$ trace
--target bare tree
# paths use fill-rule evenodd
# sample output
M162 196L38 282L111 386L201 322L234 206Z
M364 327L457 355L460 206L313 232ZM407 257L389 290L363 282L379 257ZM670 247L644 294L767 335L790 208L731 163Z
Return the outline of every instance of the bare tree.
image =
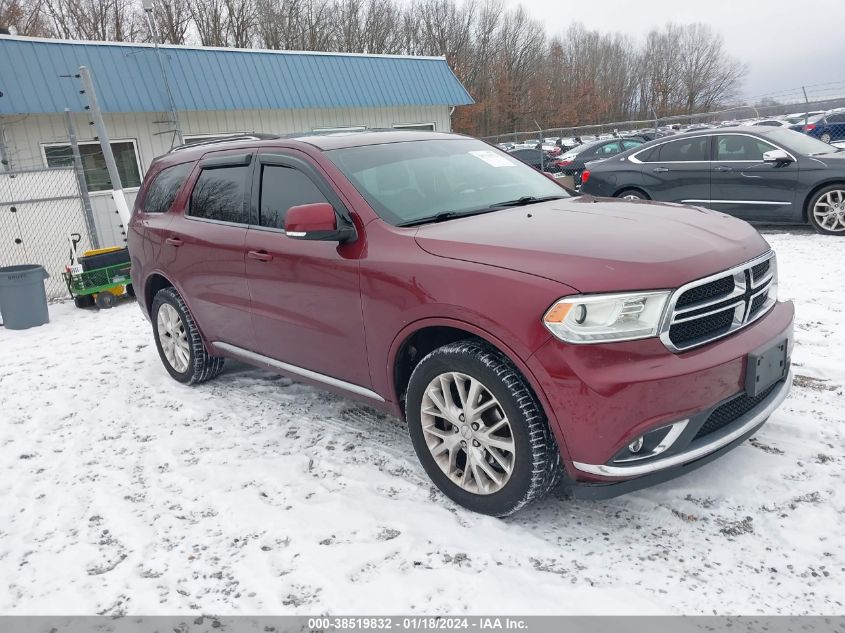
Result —
M52 24L52 31L60 37L69 39L127 41L135 41L142 39L145 29L139 6L132 0L44 0L44 10Z
M250 46L252 42L257 14L256 6L254 0L225 0L226 12L226 32L229 44L238 48L246 48Z
M226 33L228 18L225 0L188 0L189 11L195 28L199 36L200 42L203 46L212 46L221 47L226 46Z
M680 63L679 67L681 95L687 113L707 110L736 96L741 81L748 71L748 67L725 53L723 37L713 32L712 27L699 23L680 27Z
M153 13L155 19L159 40L163 43L182 45L186 43L188 31L191 25L191 13L188 0L156 0L154 4Z
M41 0L0 0L0 25L13 28L17 34L27 36L46 36L50 34L49 25L43 13Z

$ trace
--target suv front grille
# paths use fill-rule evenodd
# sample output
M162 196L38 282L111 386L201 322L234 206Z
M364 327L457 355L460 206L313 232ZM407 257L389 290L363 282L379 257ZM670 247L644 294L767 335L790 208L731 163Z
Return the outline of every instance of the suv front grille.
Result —
M765 255L740 266L686 285L677 290L670 300L669 309L660 337L670 350L679 352L711 342L739 330L765 314L776 302L777 273L776 262L773 251Z
M780 383L775 383L753 398L746 394L742 394L718 406L708 417L704 424L697 433L694 440L710 434L732 423L742 416L749 412L766 399Z
M732 277L728 276L693 288L683 293L678 299L676 305L676 309L682 308L718 297L724 296L730 294L734 289L734 281Z

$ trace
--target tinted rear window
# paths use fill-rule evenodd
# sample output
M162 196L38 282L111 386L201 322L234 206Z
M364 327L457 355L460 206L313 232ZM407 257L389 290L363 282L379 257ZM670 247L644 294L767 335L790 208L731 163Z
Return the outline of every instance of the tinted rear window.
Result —
M245 204L245 181L249 166L234 166L207 169L202 171L194 187L191 197L189 215L200 218L237 223L247 223Z
M144 198L143 209L144 213L166 213L172 205L176 196L192 166L192 163L183 163L163 169L154 178L152 182L148 187Z

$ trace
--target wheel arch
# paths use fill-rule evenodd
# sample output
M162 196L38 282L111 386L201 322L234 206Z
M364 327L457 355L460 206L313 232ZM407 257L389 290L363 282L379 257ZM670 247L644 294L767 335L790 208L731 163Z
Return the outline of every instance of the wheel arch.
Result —
M804 222L809 222L809 205L812 199L818 192L826 187L834 185L841 185L845 189L845 178L841 177L833 177L814 186L813 188L809 190L804 199L802 207L802 217Z
M636 191L644 195L647 200L652 200L652 197L647 193L643 187L639 186L623 186L617 188L614 192L612 197L616 198L621 193L625 191Z
M169 287L175 288L175 284L162 273L157 271L150 274L144 282L143 294L144 308L148 316L152 318L151 309L152 311L152 303L155 296L160 290Z
M562 430L557 417L541 385L523 358L510 346L499 337L473 324L450 318L429 318L417 321L406 326L395 338L390 348L388 365L389 393L394 399L397 414L404 419L405 411L405 397L409 379L414 368L428 352L450 342L464 338L475 338L485 342L505 355L525 379L528 386L545 413L553 434L560 448L568 455ZM423 346L415 348L417 353L411 354L411 347L421 342ZM444 341L424 351L438 340Z

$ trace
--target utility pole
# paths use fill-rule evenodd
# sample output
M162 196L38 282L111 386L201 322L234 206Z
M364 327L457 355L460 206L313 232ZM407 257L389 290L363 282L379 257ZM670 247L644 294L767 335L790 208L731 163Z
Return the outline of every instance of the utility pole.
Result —
M806 89L803 85L802 90L804 95L806 108L805 109L805 120L804 124L807 125L808 121L809 113L809 102L807 94Z
M159 65L162 78L167 95L174 128L174 136L171 148L176 145L182 145L184 142L180 120L171 88L162 51L159 45L159 39L154 15L153 11L154 7L153 0L142 0L142 4L147 20L154 45Z
M538 130L538 146L540 154L540 171L543 172L545 171L545 164L543 146L543 134L542 129L538 122L534 120L535 125Z
M88 104L87 109L90 113L102 150L110 180L112 184L112 195L125 235L130 219L130 213L123 190L120 177L111 147L110 141L98 102L90 70L85 66L79 66L79 73L83 86L82 92L86 97Z
M3 119L0 115L0 171L12 171L12 165L10 160L6 143ZM0 98L4 97L4 93L0 91Z
M10 160L6 143L5 134L2 118L0 116L0 171L6 171L11 172L13 167Z
M67 107L64 111L67 130L70 144L72 149L74 164L74 168L80 192L83 202L84 214L86 226L92 248L96 249L100 248L99 239L96 229L91 203L78 144L76 128L71 115L71 111Z

